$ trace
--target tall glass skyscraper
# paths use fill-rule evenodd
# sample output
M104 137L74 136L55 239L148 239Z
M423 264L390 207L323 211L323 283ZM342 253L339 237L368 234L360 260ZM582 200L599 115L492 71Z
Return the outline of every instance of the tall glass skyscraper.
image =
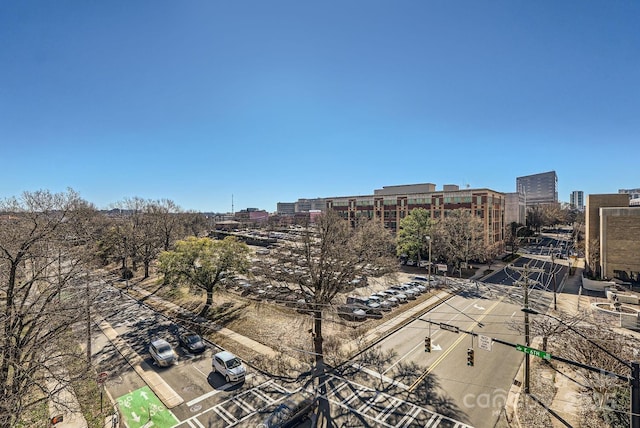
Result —
M548 172L519 177L516 178L516 188L518 193L524 194L526 206L532 206L544 204L558 203L558 183L556 171L550 171Z

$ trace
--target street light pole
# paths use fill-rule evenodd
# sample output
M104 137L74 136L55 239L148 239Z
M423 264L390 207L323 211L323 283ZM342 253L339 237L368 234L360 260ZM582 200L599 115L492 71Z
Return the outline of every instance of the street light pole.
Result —
M431 286L431 238L430 236L426 236L425 238L428 242L428 277L427 275L428 281L428 287L430 290Z

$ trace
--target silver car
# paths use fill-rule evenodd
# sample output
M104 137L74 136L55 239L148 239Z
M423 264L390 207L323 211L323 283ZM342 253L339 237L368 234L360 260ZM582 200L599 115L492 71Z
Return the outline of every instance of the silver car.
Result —
M408 299L414 300L420 294L416 289L415 291L403 285L395 285L390 288L390 289L395 290L406 295Z
M230 352L226 351L216 353L212 358L212 370L221 374L227 382L235 382L245 380L246 369L239 358Z
M391 294L393 297L397 298L399 302L403 303L407 302L408 297L407 296L407 295L399 291L392 288L388 288L390 289L385 290L385 293Z
M398 305L396 301L395 305L391 302L377 295L372 295L368 297L369 301L376 302L379 306L380 309L384 311L390 311L393 307Z
M158 366L162 367L166 367L173 364L177 361L177 355L170 344L166 340L162 339L156 339L151 342L149 347L149 351L153 359Z

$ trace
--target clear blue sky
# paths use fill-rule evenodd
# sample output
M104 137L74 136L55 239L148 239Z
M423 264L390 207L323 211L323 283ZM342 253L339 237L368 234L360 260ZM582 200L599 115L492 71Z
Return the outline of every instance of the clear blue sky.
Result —
M513 193L516 177L553 170L558 173L560 201L568 201L570 192L615 193L620 188L640 188L640 1L630 0L523 1L433 0L222 1L20 1L0 0L0 197L18 196L24 191L43 189L58 192L70 187L101 209L133 195L148 199L169 198L186 210L231 212L232 194L236 211L250 206L275 212L277 202L328 196L366 195L383 186L416 183L455 184Z

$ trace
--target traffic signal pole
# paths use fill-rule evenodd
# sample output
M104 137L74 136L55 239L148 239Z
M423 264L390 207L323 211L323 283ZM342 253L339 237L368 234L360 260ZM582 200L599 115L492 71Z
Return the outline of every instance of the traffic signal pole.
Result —
M600 368L578 362L554 355L551 359L590 371L617 378L617 379L628 382L630 386L630 423L630 428L640 428L640 363L636 362L622 362L631 369L631 375L623 375ZM497 338L491 338L492 342L511 347L517 348L519 345ZM471 331L466 331L459 328L458 332L468 334L473 337L479 335ZM440 323L429 320L419 319L430 324L440 325ZM473 351L470 347L467 352L467 358L469 358L469 350ZM525 362L527 361L528 353L525 353ZM595 346L601 347L594 343Z

